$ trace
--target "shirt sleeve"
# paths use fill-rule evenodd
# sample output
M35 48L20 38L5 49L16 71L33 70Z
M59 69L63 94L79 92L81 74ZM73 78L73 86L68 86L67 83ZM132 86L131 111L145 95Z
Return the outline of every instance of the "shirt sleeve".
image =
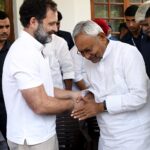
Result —
M13 68L11 68L12 71L11 72L13 77L15 78L18 85L19 89L26 89L35 87L40 85L44 82L41 79L40 75L39 77L39 63L37 58L40 56L36 54L37 53L32 54L32 52L29 54L26 53L28 60L24 59L26 58L22 58L23 56L23 55L19 57L15 57L15 58L12 63L13 63ZM42 58L42 55L41 56ZM35 58L37 59L34 59ZM18 63L19 62L21 63Z
M62 41L61 45L59 49L60 50L56 50L56 54L57 52L56 56L60 58L58 58L60 66L60 67L64 81L66 79L74 79L74 67L72 58L69 51L67 43L64 41Z
M110 95L106 97L106 104L108 112L112 114L120 113L124 112L137 110L143 107L147 102L147 96L148 78L145 69L145 65L143 59L141 55L136 48L135 50L130 49L132 50L128 53L123 55L122 60L122 69L125 82L128 89L129 90L122 94L120 94Z
M73 61L75 73L75 76L74 81L77 82L83 79L83 77L82 73L84 68L83 67L83 60L82 56L77 54L77 48L75 45L70 51Z

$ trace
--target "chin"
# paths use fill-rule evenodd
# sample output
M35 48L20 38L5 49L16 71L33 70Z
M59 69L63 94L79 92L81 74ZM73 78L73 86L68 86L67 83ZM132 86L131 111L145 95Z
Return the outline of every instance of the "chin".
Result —
M100 59L91 59L90 61L93 63L97 63L100 62Z

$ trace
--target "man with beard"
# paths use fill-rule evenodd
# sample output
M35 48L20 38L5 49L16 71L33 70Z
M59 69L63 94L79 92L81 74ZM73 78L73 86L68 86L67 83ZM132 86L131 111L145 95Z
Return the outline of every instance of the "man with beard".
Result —
M51 72L49 68L49 63L48 58L43 54L44 44L51 41L51 35L56 28L57 18L57 7L56 3L51 0L24 0L24 1L20 8L20 20L24 28L19 37L13 44L10 49L7 55L4 63L3 72L3 81L2 79L4 100L6 105L7 117L7 136L8 144L11 150L58 150L58 142L55 130L56 126L55 122L56 116L55 114L60 113L64 111L73 109L74 105L74 100L81 94L78 92L66 91L54 88L51 76Z
M7 14L5 12L1 11L0 12L0 131L5 139L6 141L6 121L7 119L5 106L2 92L2 72L4 60L7 53L11 44L11 43L8 39L8 38L10 34L10 21ZM3 144L5 144L4 142Z
M86 97L78 101L84 103L83 107L77 108L72 112L72 116L81 120L92 117L96 114L98 123L100 129L99 150L149 150L150 146L149 137L150 139L150 102L148 90L149 85L149 81L146 74L144 62L142 57L140 53L137 48L128 44L118 41L108 40L102 30L98 25L91 21L80 21L75 27L73 31L73 37L79 53L85 58L85 68L88 78L90 82L90 87L87 92L84 92L85 96Z
M139 23L138 24L135 20L135 15L138 8L138 6L136 5L132 5L130 6L126 9L124 15L125 13L125 18L127 27L129 31L121 40L121 41L132 45L137 47L137 48L141 53L141 40L143 36L142 35L142 31L140 26Z

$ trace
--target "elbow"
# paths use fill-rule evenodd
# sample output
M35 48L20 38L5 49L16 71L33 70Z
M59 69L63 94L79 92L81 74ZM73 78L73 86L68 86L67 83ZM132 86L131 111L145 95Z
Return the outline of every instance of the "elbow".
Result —
M44 113L43 109L39 108L35 108L31 109L34 110L32 111L38 115L43 115Z
M42 115L46 113L45 110L42 105L38 106L34 106L31 108L33 112L39 115Z

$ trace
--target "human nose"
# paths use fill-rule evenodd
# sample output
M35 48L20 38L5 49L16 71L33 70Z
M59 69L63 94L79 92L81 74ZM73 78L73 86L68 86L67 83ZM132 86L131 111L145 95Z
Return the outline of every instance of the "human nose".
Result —
M58 30L56 22L52 27L52 30L55 32L59 31Z
M89 59L90 57L90 53L83 52L85 53L83 54L86 59Z
M133 26L134 24L133 20L132 22L131 20L129 23L129 26Z

